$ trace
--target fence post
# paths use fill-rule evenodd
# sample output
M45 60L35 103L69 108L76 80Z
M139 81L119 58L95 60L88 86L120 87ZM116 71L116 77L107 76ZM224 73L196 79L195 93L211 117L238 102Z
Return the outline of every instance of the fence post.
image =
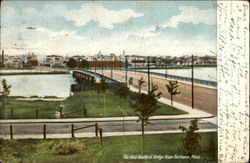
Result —
M83 108L83 113L86 118L87 116L87 110L84 106Z
M44 123L43 128L43 138L46 139L46 125Z
M95 134L97 138L98 136L98 123L95 123Z
M36 109L36 119L38 119L38 109Z
M102 128L99 129L100 139L100 144L102 147L102 140L103 142L102 137Z
M61 106L60 108L60 120L62 117L62 112L63 108Z
M13 108L11 108L11 119L13 119Z
M74 135L74 124L71 124L71 132L72 138L76 137Z
M11 124L10 127L10 139L13 139L13 129Z

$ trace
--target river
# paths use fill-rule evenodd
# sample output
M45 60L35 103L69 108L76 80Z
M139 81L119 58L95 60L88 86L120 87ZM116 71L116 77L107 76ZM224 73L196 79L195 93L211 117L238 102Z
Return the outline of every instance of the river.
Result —
M72 76L72 74L49 74L47 75L4 75L0 76L0 79L6 79L7 83L11 85L11 90L10 95L13 96L26 96L24 97L37 96L42 97L47 96L68 97L70 92L70 88L72 84L76 84L75 80ZM216 81L216 77L217 73L215 67L194 67L194 78L199 79L211 81ZM191 77L191 69L168 69L167 74L186 77ZM150 72L156 72L165 74L167 70L163 69L151 69ZM29 72L30 70L7 70L1 72L11 72L15 73L20 72ZM0 87L0 92L2 91L2 87ZM142 70L145 71L147 70Z
M215 67L195 67L194 70L194 78L197 79L205 80L210 81L217 81L217 68ZM191 78L191 69L168 69L167 72L167 74L172 75L178 76L187 77ZM166 74L166 70L167 69L153 69L149 70L152 72L156 72ZM141 70L144 71L148 71L146 70Z
M70 92L70 88L71 84L76 84L75 80L72 76L72 74L57 74L49 75L51 74L47 75L12 75L0 76L0 79L6 79L7 83L7 84L11 85L10 97L11 96L26 96L24 97L37 96L42 97L47 96L68 97ZM1 85L0 90L1 91L2 87Z

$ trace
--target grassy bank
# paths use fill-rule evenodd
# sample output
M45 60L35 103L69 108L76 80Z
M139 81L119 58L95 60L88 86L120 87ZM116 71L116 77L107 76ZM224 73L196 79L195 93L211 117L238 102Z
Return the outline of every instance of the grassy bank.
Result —
M103 163L136 163L162 162L177 163L188 163L188 160L170 160L164 159L160 161L158 160L129 160L123 159L124 155L140 155L140 136L121 136L117 137L105 137L103 140L103 146L100 148L99 138L70 139L58 140L9 140L1 140L2 147L0 149L0 159L8 163L17 163L21 162L28 163ZM159 155L163 156L166 155L171 156L175 154L181 155L180 154L177 149L180 143L181 134L163 134L159 135L145 135L145 151L144 155ZM200 156L202 160L192 160L192 163L200 163L204 161L215 162L216 152L217 154L216 145L217 133L200 133L201 137L200 144L201 148L200 153L195 155ZM67 151L67 147L81 149L77 151Z
M105 94L101 93L99 94L95 91L75 92L74 96L72 96L61 102L55 101L22 101L16 100L13 97L9 98L8 102L4 113L3 108L0 116L1 119L11 119L11 108L13 112L13 119L36 119L36 109L38 109L38 118L47 119L59 117L59 112L60 110L59 105L64 104L63 113L70 112L81 109L82 109L84 105L87 110L87 117L101 117L105 117L105 111L107 117L119 117L123 115L123 107L124 105L125 116L132 116L136 115L134 109L130 106L128 102L124 102L121 98L115 95L112 91L108 90ZM152 115L171 115L186 114L186 112L169 106L162 103L157 104L161 107ZM86 117L82 112L78 112L66 115L65 114L64 118L77 118Z
M58 110L59 113L59 108L60 102L56 101L23 101L15 100L15 97L10 97L8 100L5 111L2 108L0 118L3 119L10 119L11 117L11 108L13 111L13 118L16 119L35 119L36 117L36 109L38 109L38 118L56 118L56 115L55 115Z
M112 92L108 90L105 94L100 92L99 96L95 91L83 92L76 92L73 96L68 98L65 102L65 112L69 112L80 109L81 109L84 105L87 110L87 117L105 117L105 105L106 107L106 116L109 117L121 117L123 114L123 106L124 108L125 116L132 116L136 115L134 110L129 104L127 101L125 102L119 97L117 96ZM169 106L159 102L158 105L161 107L152 115L172 115L185 114L187 113L183 111ZM64 116L68 118L73 117L82 117L82 114L76 113L68 115Z

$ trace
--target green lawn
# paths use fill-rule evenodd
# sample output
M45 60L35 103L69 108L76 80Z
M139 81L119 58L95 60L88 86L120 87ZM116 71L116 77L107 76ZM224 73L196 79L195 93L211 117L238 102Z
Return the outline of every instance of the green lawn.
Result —
M105 93L106 94L102 93L101 92L99 96L95 91L83 92L75 92L74 96L68 98L65 102L65 112L68 112L80 109L81 109L84 105L87 110L87 117L104 117L105 115L105 103L106 105L106 116L109 117L119 117L123 115L123 107L124 105L124 110L127 116L132 116L136 115L134 109L130 106L128 102L125 102L119 97L109 90L108 89ZM152 115L172 115L185 114L187 113L183 111L169 106L159 102L159 104L160 108ZM65 117L83 117L82 113L74 113L69 115L65 115Z
M95 91L81 92L75 92L74 96L72 96L61 102L41 101L19 101L14 98L9 98L5 112L3 114L3 109L1 109L1 113L0 117L1 119L5 118L10 119L11 115L11 107L13 110L13 119L36 119L36 109L38 109L39 114L38 118L45 119L50 119L54 118L59 117L59 105L64 104L63 112L65 113L81 109L82 109L84 105L87 110L87 117L105 117L105 105L106 107L106 117L118 117L123 115L123 107L124 105L125 116L131 116L135 115L134 109L130 106L128 102L124 102L123 106L123 100L108 89L105 94L101 93L98 95ZM159 103L160 108L152 115L171 115L186 114L186 112L169 106L162 103ZM85 117L82 111L70 114L64 115L63 119L64 118L76 118Z
M141 163L156 162L185 163L189 162L186 160L138 160L127 160L123 159L124 154L131 155L140 155L140 136L120 136L118 137L105 137L103 140L103 145L101 148L98 138L67 139L55 140L36 140L32 139L26 140L0 140L2 145L0 153L0 159L8 163L21 163L19 162L28 163L97 163L133 163L137 162ZM177 150L182 134L162 134L158 135L145 135L145 151L144 155L166 155L171 156L175 154L181 155ZM201 137L200 144L201 148L200 153L196 155L200 156L202 160L192 160L192 163L199 163L207 161L212 162L216 162L216 155L217 151L216 147L217 133L200 133ZM73 154L64 155L56 153L57 152L55 147L59 144L68 144L73 142L75 147L83 147L81 152L79 151Z
M11 115L11 107L13 110L13 118L16 119L35 119L36 117L36 109L38 109L39 117L37 118L56 118L55 113L60 110L59 109L60 102L56 102L40 101L23 101L15 100L15 98L9 98L8 102L6 106L5 113L3 109L1 109L1 113L0 118L3 119L3 118L10 119Z

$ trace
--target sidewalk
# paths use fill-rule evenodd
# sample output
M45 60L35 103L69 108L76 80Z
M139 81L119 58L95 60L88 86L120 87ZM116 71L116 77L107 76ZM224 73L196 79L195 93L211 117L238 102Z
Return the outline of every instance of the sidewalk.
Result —
M158 118L175 119L188 119L188 118L192 119L196 118L205 120L216 125L217 123L217 117L211 114L195 108L193 108L189 106L179 103L175 101L174 100L173 105L174 107L178 109L182 110L188 113L189 114L179 115L175 115L161 116L157 116ZM168 105L171 105L171 100L162 97L158 100L161 102ZM130 90L134 92L138 91L139 90L133 87L130 87ZM141 92L148 94L147 93L147 92L142 90ZM153 119L153 116L152 117Z
M141 131L137 131L119 132L105 132L104 130L103 135L103 137L117 136L121 136L126 135L126 136L131 135L141 135ZM15 135L14 134L13 139L43 139L43 134L27 134L23 135ZM46 139L57 139L68 138L72 138L72 137L71 133L68 133L64 134L46 134ZM146 131L143 133L148 134L158 134L175 133L182 133L182 131L180 130L168 130L166 131ZM83 138L92 137L96 137L95 132L87 132L85 133L75 133L75 138ZM214 129L202 129L198 131L199 133L206 132L215 132L218 130ZM10 135L0 135L0 138L6 139L10 139Z

